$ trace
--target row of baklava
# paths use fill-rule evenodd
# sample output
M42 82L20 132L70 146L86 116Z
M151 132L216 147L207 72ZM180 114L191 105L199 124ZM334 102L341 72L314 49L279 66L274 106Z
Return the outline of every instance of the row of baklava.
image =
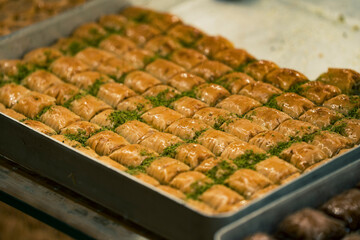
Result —
M32 24L46 19L57 14L75 6L81 4L85 2L85 0L57 0L53 1L39 0L2 0L0 3L0 15L2 16L0 20L0 36L9 34L14 31Z
M309 208L305 208L294 213L286 217L279 225L273 237L267 234L262 233L258 233L246 238L246 240L264 240L287 239L301 240L306 239L329 240L333 239L354 240L359 240L360 236L357 232L360 228L360 190L357 188L353 188L342 193L332 198L321 206L319 210Z
M337 113L323 118L325 107L311 112L316 104L294 93L284 93L274 99L283 101L283 113L270 105L263 107L274 94L281 94L281 90L267 83L256 81L244 73L236 72L219 62L207 60L205 56L192 49L182 49L178 51L178 59L184 59L184 52L190 52L185 59L197 54L199 61L190 72L186 72L185 64L193 61L183 61L184 68L165 59L147 60L155 54L140 55L148 50L133 48L117 40L129 40L117 34L101 41L100 46L107 41L108 51L117 52L117 56L129 56L120 59L112 54L93 48L87 48L76 54L75 58L61 57L61 52L51 49L40 49L27 54L23 60L44 67L54 60L49 70L68 83L58 82L45 71L38 71L30 75L27 79L44 79L43 84L37 85L38 80L26 81L25 85L32 90L43 92L56 98L57 104L65 104L83 119L96 123L103 127L114 128L111 118L117 111L111 110L110 106L121 111L139 110L144 113L140 119L150 125L137 121L131 121L116 127L118 133L131 143L136 143L153 148L160 154L168 148L177 147L173 157L188 164L194 171L177 175L182 177L182 182L171 174L161 178L161 182L170 183L171 178L185 194L191 192L194 184L207 176L198 172L207 173L225 161L220 158L212 158L220 155L224 160L238 158L248 151L258 154L262 154L295 136L306 135L331 124L334 120L342 117ZM215 177L228 174L226 184L248 199L253 198L275 187L274 183L278 184L288 179L298 176L299 170L275 156L257 165L256 170L268 177L248 169L241 169L235 172L237 166L230 161L230 169L223 169L223 164L215 171ZM317 162L336 154L340 149L350 147L353 143L337 134L323 131L311 141L326 151L307 143L295 143L280 156L302 170ZM232 205L243 205L242 197L234 194L221 185L216 186L203 194L211 198L218 195L210 205L220 212ZM73 33L75 37L85 39L88 43L96 41L90 38L86 39L86 33L95 33L101 30L92 31L89 24L81 27ZM168 101L159 102L171 105L152 108L151 96L156 99L159 94ZM291 119L294 115L303 113L308 109L309 116L305 118L313 124ZM89 91L105 102L100 101L89 95L79 94L79 87ZM192 97L184 96L171 102L181 92L186 93L196 87ZM148 157L146 153L142 160L129 163L124 159L119 161L128 166L139 164ZM179 144L186 140L191 140L195 137L207 149L198 144L192 143ZM92 147L103 154L111 152L96 144ZM294 74L293 70L289 71L281 70L274 78L279 79L279 74ZM113 82L106 74L117 80L124 80L124 85ZM317 81L314 88L324 87L332 88ZM111 16L102 18L101 23L107 18L111 20L124 17ZM312 88L311 83L307 83L305 94ZM227 194L227 202L218 202ZM353 141L358 142L358 135L353 134ZM205 80L218 82L223 84L206 83ZM267 61L259 61L261 66L266 66ZM176 166L182 171L189 166ZM143 61L138 61L137 55L143 56ZM351 123L357 127L356 120L352 118ZM228 52L239 52L235 49L229 49ZM89 103L93 105L91 109L86 107ZM204 130L213 126L219 130L212 129ZM145 71L134 71L145 67ZM186 182L187 188L180 186ZM261 73L261 69L252 74ZM283 83L281 76L278 82ZM212 180L206 179L205 184ZM60 43L68 42L62 39ZM95 70L102 73L94 72L89 70ZM164 130L169 133L158 132ZM71 99L75 96L81 98ZM240 118L246 113L245 118ZM168 162L164 160L161 164Z

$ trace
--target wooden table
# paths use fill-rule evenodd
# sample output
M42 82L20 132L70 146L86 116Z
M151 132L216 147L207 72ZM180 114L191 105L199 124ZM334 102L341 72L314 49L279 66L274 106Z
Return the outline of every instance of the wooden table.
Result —
M121 216L117 215L89 200L54 182L40 176L14 163L0 154L0 200L65 233L77 239L120 239L131 240L154 239L162 239L149 231L136 224L125 219Z

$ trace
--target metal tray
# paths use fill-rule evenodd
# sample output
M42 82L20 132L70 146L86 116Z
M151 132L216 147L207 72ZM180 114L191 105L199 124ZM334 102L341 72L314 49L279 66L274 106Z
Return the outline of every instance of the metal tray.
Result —
M180 201L160 192L155 188L111 167L103 165L102 163L79 152L2 114L0 114L0 153L21 165L72 190L122 216L129 219L162 236L171 239L212 239L216 231L222 227L241 218L298 189L348 164L357 160L360 153L360 148L354 149L309 173L303 175L296 180L275 190L263 198L257 200L236 212L211 216L205 215L189 208ZM30 26L0 39L0 59L19 58L32 49L50 44L60 37L68 36L77 26L83 23L95 20L102 15L117 12L128 4L123 1L101 0L95 0L56 16L46 21Z
M216 233L215 240L240 240L257 232L273 233L278 225L285 217L298 210L307 207L317 208L331 198L357 185L360 181L360 160L358 160L328 175L323 177L304 187L288 195L283 197L255 212L223 228Z

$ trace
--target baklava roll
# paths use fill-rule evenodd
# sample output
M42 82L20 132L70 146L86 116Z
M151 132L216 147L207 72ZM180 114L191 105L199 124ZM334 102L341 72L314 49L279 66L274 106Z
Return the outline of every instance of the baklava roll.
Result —
M144 123L137 120L133 120L125 123L116 128L116 132L122 136L129 142L133 144L141 142L144 139L152 134L157 131L157 130Z
M70 81L72 76L76 74L77 73L88 71L90 70L89 66L84 63L80 60L76 58L70 57L64 56L66 57L61 57L56 60L51 64L49 69L56 75L65 81Z
M267 107L258 107L248 112L245 116L245 118L249 119L249 120L270 130L273 130L285 121L291 119L291 117L284 113L276 109L271 108Z
M187 48L181 48L179 49L174 51L170 56L170 60L184 68L189 71L190 70L202 62L206 60L207 60L206 56L202 54L195 50Z
M262 174L268 178L274 183L279 183L284 179L300 171L295 167L287 162L275 156L273 156L256 164L255 167L256 171Z
M22 84L31 90L43 93L48 89L53 86L62 82L59 78L47 71L43 70L38 70L28 75L24 80L23 78Z
M344 117L343 116L343 115L325 107L316 107L307 111L299 117L299 120L303 121L308 122L320 128L323 128L328 126L332 124L336 121Z
M290 116L294 118L297 118L305 112L315 107L315 104L309 100L295 93L288 92L281 94L281 95L274 98L277 107L282 111Z
M139 144L150 148L159 153L163 152L165 148L169 147L177 143L179 143L183 142L181 139L174 135L168 133L158 132L153 132L153 133L144 139L139 142Z
M251 98L245 96L237 95L232 95L219 102L216 106L216 107L224 109L236 114L239 116L241 116L249 111L262 105L261 103Z
M44 108L49 107L55 105L56 99L47 95L35 92L31 92L26 95L20 98L15 104L12 108L16 111L23 114L28 117L31 118L35 118Z
M78 59L84 63L89 66L89 68L93 70L97 69L100 65L105 63L108 59L115 57L115 55L109 52L95 48L91 47L88 47L83 50L79 52L75 55L75 58Z
M233 69L222 63L217 61L208 60L204 60L197 65L191 69L191 73L203 78L204 79L209 82L212 82L225 75L233 71Z
M154 178L149 176L150 175L144 174L146 173L137 172L137 173L133 175L133 176L142 181L153 186L155 186L155 187L160 185L159 181Z
M360 120L358 119L348 119L344 118L346 119L342 119L334 124L333 128L339 128L339 133L344 136L345 136L351 140L354 144L359 144L360 140Z
M175 176L181 173L189 170L189 167L185 164L180 161L167 157L160 157L162 158L155 159L146 170L147 173L151 176L158 180L160 183L169 184Z
M86 121L77 121L73 123L64 128L61 129L60 134L65 135L83 135L87 137L88 137L101 130L101 127L98 125L97 124Z
M82 39L83 40L91 45L97 45L99 41L100 40L105 37L107 33L105 29L97 23L92 22L90 23L86 23L82 25L76 29L75 30L72 35L73 37Z
M202 145L206 147L216 155L219 156L225 149L231 143L239 140L238 138L230 134L220 131L212 129L209 129L200 135L198 139L198 142Z
M242 49L231 48L218 52L214 57L214 59L223 63L229 66L234 69L239 70L250 61L256 60L255 59L255 58L249 54L246 50Z
M266 151L268 151L271 149L276 147L279 143L288 142L289 140L289 138L282 134L276 131L270 131L272 130L268 131L264 131L256 135L252 138L250 139L249 143L257 146L261 148Z
M111 154L118 149L129 144L126 140L126 139L115 133L111 131L102 131L92 136L87 140L86 144L90 146L94 151L100 155L105 155L107 156Z
M227 146L224 150L221 155L222 158L227 159L235 159L248 152L251 152L257 154L262 154L266 152L262 149L256 146L240 140L237 141L233 142Z
M7 60L3 59L5 60L0 60L0 73L3 77L3 80L7 81L12 79L12 78L17 76L19 73L19 68L25 63L21 60L15 59Z
M184 194L179 190L166 185L160 185L156 187L158 188L158 189L164 192L167 196L171 195L170 196L184 200L186 199L186 195Z
M126 53L137 48L136 44L128 39L122 36L115 34L113 34L108 37L100 42L99 47L104 50L108 51L117 55L121 57L122 56Z
M283 68L279 68L270 72L266 75L265 76L264 81L270 83L276 87L281 89L284 90L288 90L292 87L297 84L302 83L307 81L307 77L301 73L297 71L292 69Z
M167 35L171 37L180 43L185 47L188 47L194 45L197 40L198 40L205 35L203 32L193 26L181 24L178 24L173 27L167 32Z
M196 49L205 55L209 57L213 57L219 52L227 49L231 49L234 48L233 44L228 40L225 38L221 36L203 36L201 39L196 42L195 47Z
M212 107L207 107L201 109L194 114L193 118L201 121L210 126L215 128L219 128L222 124L235 118L233 114L230 112L226 110L218 108Z
M257 81L262 81L267 74L274 70L279 68L277 64L271 61L265 60L259 60L249 64L244 68L244 72L253 78Z
M157 85L161 84L162 82L156 78L145 72L141 71L133 71L126 76L124 81L124 85L130 88L134 91L138 93L143 93L150 88Z
M199 198L201 200L213 208L218 212L228 212L236 210L243 206L247 203L242 196L237 193L234 191L222 185L214 185L203 193Z
M56 131L50 127L39 121L33 120L28 119L28 120L23 121L24 124L39 132L43 133L50 136L56 134Z
M353 143L352 142L349 138L342 136L339 134L327 131L323 131L319 133L321 134L316 135L310 143L320 148L328 157L332 157L338 153L341 149L348 148L352 147Z
M155 59L155 55L154 53L144 49L135 49L124 53L124 54L121 58L125 61L132 65L134 69L141 70L139 69L144 69L146 65L153 61Z
M54 85L53 85L46 90L45 89L44 94L48 95L55 98L57 104L62 105L66 103L76 95L80 92L79 88L71 84L61 82Z
M209 106L205 103L201 101L190 97L185 96L173 102L171 105L174 109L176 111L182 114L186 117L192 117L195 113L201 109L208 107Z
M168 132L177 136L183 139L191 140L195 138L201 132L210 127L202 121L197 119L187 118L182 118L174 122L167 127L166 132Z
M149 148L142 146L138 144L129 144L131 145L126 145L112 152L109 156L112 159L128 167L136 167L142 164L142 162L146 159L150 157L155 157L159 155L156 152Z
M50 64L55 60L63 55L58 49L50 47L41 47L43 48L38 48L31 51L24 55L23 60L28 63L41 67L46 67Z
M104 62L99 65L95 70L107 75L117 81L122 81L123 76L132 71L136 69L135 68L131 63L125 61L125 60L114 57L108 59Z
M236 165L229 160L225 160L219 157L211 157L202 161L194 170L202 173L206 174L214 168L218 166L221 162L224 162L229 165L235 169L236 167Z
M152 126L161 131L163 131L170 125L174 122L184 117L183 115L169 108L162 106L160 106L152 109L144 113L141 117L145 122Z
M231 94L223 87L219 85L215 84L207 84L207 83L201 85L197 87L195 91L197 99L198 99L202 101L211 106L215 105L222 100L227 97Z
M150 88L145 92L142 95L142 96L147 97L152 97L156 98L160 95L162 99L168 100L172 99L181 93L174 88L173 88L167 85L157 85Z
M334 97L340 94L341 94L341 90L335 86L329 85L319 81L310 81L300 86L300 94L313 102L318 105L320 105L325 101Z
M12 109L5 109L7 108L1 109L0 107L0 112L6 115L7 116L19 121L23 121L27 119L27 117L22 114L21 114L17 112Z
M320 129L316 126L311 124L312 123L305 122L298 120L289 119L280 124L280 125L274 130L279 132L288 137L292 137L301 138L305 136L313 133L319 130Z
M185 71L186 70L182 67L170 61L169 61L162 59L156 59L156 60L147 65L145 69L147 72L151 74L162 82L166 84L171 78L177 74L178 74Z
M280 153L280 157L285 160L289 162L302 171L303 171L307 168L327 158L328 156L321 149L316 146L303 142L298 142L300 143L295 143L293 144L288 148L284 150Z
M125 28L125 36L135 43L139 46L141 47L142 46L148 41L161 33L159 30L147 24L130 22L132 23L127 24Z
M106 156L100 156L96 158L99 160L100 160L100 162L105 164L105 165L113 167L121 171L126 171L127 169L126 167L122 165L117 162Z
M205 81L204 79L190 73L182 72L184 73L180 73L172 77L168 82L169 85L177 89L178 91L183 92L190 91L196 87L206 82Z
M246 85L246 86L242 88L239 92L240 95L243 95L254 99L264 104L268 102L272 96L277 95L282 93L283 92L279 89L270 84L262 82L254 82L254 83Z
M136 95L136 93L132 90L123 84L114 82L107 82L109 83L102 84L99 88L96 96L100 99L114 108L116 108L120 102L124 101L123 100Z
M222 85L228 89L231 93L232 94L238 94L242 88L243 89L247 85L255 83L254 79L248 75L244 73L238 72L234 72L227 74L220 78L218 81L222 83Z
M12 83L8 83L10 84L6 84L1 87L0 88L0 103L4 104L5 106L9 108L14 106L21 98L26 96L26 95L30 94L31 91L20 85L19 85Z
M230 176L225 182L227 184L233 189L237 191L240 194L244 196L248 199L249 198L256 192L259 190L264 188L272 184L272 183L268 178L261 174L253 170L249 169L239 169Z
M123 16L116 14L108 14L110 15L105 15L101 17L100 16L99 23L102 27L108 31L113 32L120 33L124 31L125 27L128 22L126 18Z
M173 26L179 24L183 23L182 22L180 18L172 14L164 12L153 12L149 14L148 20L149 24L150 24L161 31L164 32L171 28Z
M360 107L360 96L356 95L351 95L351 96L343 94L341 94L328 100L323 103L323 106L338 112L342 114L347 115L353 110L359 107Z
M173 179L170 183L171 186L180 190L184 193L187 194L192 193L197 190L196 189L211 183L213 182L212 180L202 173L195 171L186 171L188 172L183 172L179 174L175 177Z
M234 120L229 123L224 123L221 127L221 129L228 133L229 133L239 138L240 140L248 142L249 140L259 133L267 131L268 130L264 127L260 125L256 124L251 121L247 119L238 119Z
M69 81L69 83L73 84L79 88L82 89L87 90L91 90L92 86L95 84L101 84L109 82L110 82L114 81L106 75L102 74L98 72L92 71L87 71L85 72L78 73L74 75L73 75Z
M117 110L126 111L133 111L144 112L149 110L153 108L153 107L150 101L142 96L134 96L124 100L117 105Z
M148 41L144 46L144 49L148 50L155 53L157 55L165 58L171 54L174 51L182 47L181 46L181 45L173 39L171 37L167 36L159 35L160 36L156 36Z
M68 109L64 107L60 106L52 106L44 113L40 116L40 120L44 123L52 128L57 132L68 126L73 123L81 120L79 116L72 112Z
M190 166L191 168L195 168L205 160L216 156L210 151L210 150L203 146L199 144L192 143L188 143L186 144L182 144L176 148L175 153L175 159L179 160Z
M354 92L352 91L357 90L360 82L360 73L350 69L333 68L329 68L327 72L320 75L317 80L337 87L342 91L340 92L346 93L348 94Z
M66 38L60 38L52 47L59 50L60 51L66 56L73 56L77 54L80 51L86 48L88 45L81 39L73 37L68 37Z
M98 113L107 109L108 109L112 108L104 102L90 95L87 95L83 96L78 99L76 99L70 103L69 109L78 115L83 119L88 121L92 118Z
M96 124L102 127L111 129L114 128L116 123L112 120L110 116L115 112L113 109L109 109L102 111L98 113L93 117L91 118L90 122L94 124Z

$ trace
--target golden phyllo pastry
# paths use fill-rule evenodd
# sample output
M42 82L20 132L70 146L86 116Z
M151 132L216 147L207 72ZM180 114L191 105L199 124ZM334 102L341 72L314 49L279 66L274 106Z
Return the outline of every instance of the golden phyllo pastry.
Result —
M33 120L28 119L28 120L23 121L24 124L39 132L43 133L50 136L56 134L56 131L50 127L39 121Z
M30 92L29 90L24 87L20 85L16 85L16 84L11 83L9 84L5 84L4 86L0 87L0 102L6 106L7 107L11 107L15 105L21 98L29 94Z
M43 93L48 89L53 86L62 82L59 78L47 71L43 70L37 70L31 74L26 77L22 82L23 85L31 90Z
M56 131L58 132L64 128L77 121L80 121L81 119L79 116L72 112L68 109L61 106L52 106L44 113L40 116L40 120L46 124L47 125L51 127Z
M95 151L100 155L104 155L108 156L116 150L122 147L129 144L124 138L117 134L111 131L103 131L94 135L87 140L87 144Z
M12 108L16 111L23 114L28 117L30 118L34 118L45 108L54 105L56 100L52 97L48 96L47 95L35 92L31 92L26 95L20 98Z

